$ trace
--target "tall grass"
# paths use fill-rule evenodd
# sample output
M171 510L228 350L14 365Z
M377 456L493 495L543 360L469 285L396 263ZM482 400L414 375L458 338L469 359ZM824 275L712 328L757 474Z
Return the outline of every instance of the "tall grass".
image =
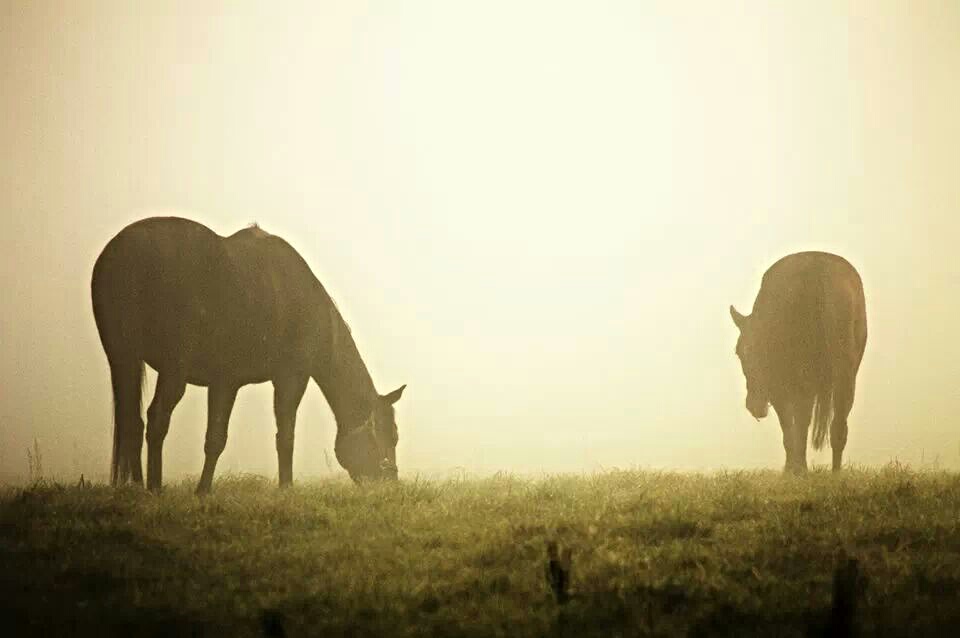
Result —
M31 484L35 485L41 483L44 478L43 458L40 448L38 439L34 438L32 449L29 446L26 450L28 469L28 479Z
M35 633L116 634L127 632L254 636L268 629L290 635L422 636L667 635L804 635L821 632L830 615L835 567L856 558L866 579L855 623L866 633L930 635L960 624L960 480L956 475L892 465L879 470L849 469L836 476L821 470L799 479L772 472L724 472L705 474L627 471L521 479L504 473L490 478L428 481L414 477L395 484L354 485L340 480L305 483L283 492L264 478L239 474L220 478L211 497L196 499L189 481L170 486L159 498L138 489L40 487L25 490L7 489L0 496L0 559L9 567L0 582L0 594L16 622L32 623ZM571 552L567 597L560 602L548 574L550 543Z

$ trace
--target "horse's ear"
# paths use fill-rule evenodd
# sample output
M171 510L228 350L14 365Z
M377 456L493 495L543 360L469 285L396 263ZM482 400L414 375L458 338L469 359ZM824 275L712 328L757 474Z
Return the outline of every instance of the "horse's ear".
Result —
M405 384L393 391L388 394L381 397L382 401L387 405L391 405L397 402L401 397L406 386Z
M737 327L742 331L747 318L736 310L732 304L729 309L732 318Z

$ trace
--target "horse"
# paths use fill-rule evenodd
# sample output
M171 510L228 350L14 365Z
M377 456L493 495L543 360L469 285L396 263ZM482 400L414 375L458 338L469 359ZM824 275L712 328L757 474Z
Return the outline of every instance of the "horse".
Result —
M393 407L407 386L379 395L347 325L333 300L296 250L284 240L254 225L225 237L197 222L177 217L151 217L127 225L107 243L93 266L91 290L94 318L110 370L114 410L111 484L143 483L141 456L144 438L141 400L145 363L158 373L155 393L146 413L147 489L160 491L162 483L162 450L172 413L189 384L207 387L207 425L204 447L205 459L196 493L205 494L211 490L216 464L226 444L229 419L239 387L271 381L277 430L276 439L280 487L291 485L296 412L311 378L318 384L336 420L335 456L354 481L397 478L396 447L399 435Z
M848 435L848 417L854 401L856 379L867 342L867 324L864 293L860 275L848 261L839 256L822 252L802 252L782 257L765 272L751 314L745 317L731 305L730 314L740 332L735 351L740 360L747 387L746 408L758 421L766 416L771 404L779 417L786 456L785 472L805 473L808 430L812 424L812 446L821 450L829 429L834 472L839 471Z

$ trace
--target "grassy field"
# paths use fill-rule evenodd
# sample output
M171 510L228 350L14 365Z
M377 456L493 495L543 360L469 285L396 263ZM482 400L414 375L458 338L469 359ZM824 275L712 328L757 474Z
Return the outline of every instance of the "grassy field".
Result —
M848 556L859 560L855 621L863 635L939 635L960 625L960 478L952 473L914 472L894 465L880 470L845 470L839 477L819 470L799 479L772 472L728 472L702 475L637 471L524 479L509 476L439 482L408 479L398 484L357 487L342 481L305 483L283 492L261 477L226 477L217 482L212 497L197 499L191 482L169 486L160 497L135 489L46 485L0 489L0 632L14 624L21 635L414 636L821 635L829 627L834 571ZM547 543L572 550L569 600L560 605L547 577Z

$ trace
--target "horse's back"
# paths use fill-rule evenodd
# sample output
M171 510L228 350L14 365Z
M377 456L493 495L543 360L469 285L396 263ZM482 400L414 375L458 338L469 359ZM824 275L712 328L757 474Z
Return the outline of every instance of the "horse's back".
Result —
M802 303L819 305L828 304L845 309L853 317L865 314L865 306L862 282L859 273L847 260L837 255L821 252L804 252L786 256L775 263L764 274L755 307L765 314L786 312L791 303Z
M853 265L841 256L823 252L804 252L786 256L771 266L764 275L754 310L762 315L773 332L773 340L780 345L779 351L783 357L794 359L824 359L834 366L858 368L866 344L866 319L865 300L861 277Z
M160 306L179 306L196 296L196 288L210 288L227 261L222 245L222 238L203 225L185 219L168 217L164 218L150 218L130 224L109 241L96 262L91 285L94 299L122 306L133 302L140 304L153 300Z
M130 285L137 278L141 286L176 284L181 273L192 268L202 268L223 257L222 238L204 225L186 219L171 217L154 217L135 222L125 227L109 241L99 256L94 267L92 286L96 292L109 296L111 283L126 282ZM146 279L150 274L160 275L154 278Z
M204 316L223 292L227 260L220 236L201 224L181 218L146 218L127 226L108 242L95 263L91 284L95 317L105 350L134 350L138 357L152 363L166 356L173 356L187 342L201 340Z
M317 294L322 288L300 255L282 239L253 226L223 238L199 223L179 218L150 218L128 225L109 242L95 264L92 286L94 311L105 350L134 352L155 369L183 369L190 382L206 386L212 378L233 375L241 384L268 380L275 365L311 354L323 297Z
M803 284L805 282L816 282L823 283L826 289L842 287L852 288L862 294L862 283L859 274L852 264L841 256L825 252L809 251L788 255L778 260L764 273L762 287Z

